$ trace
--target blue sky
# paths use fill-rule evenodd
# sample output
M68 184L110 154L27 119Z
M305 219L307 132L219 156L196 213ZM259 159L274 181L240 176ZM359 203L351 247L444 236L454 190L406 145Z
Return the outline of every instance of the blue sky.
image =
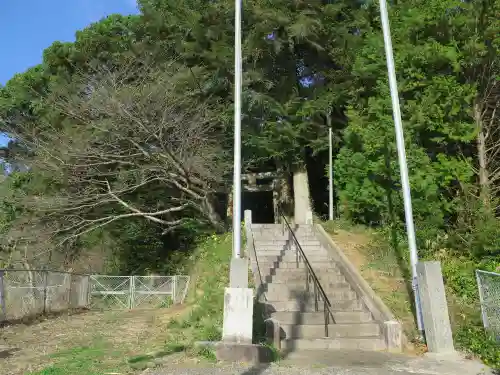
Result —
M76 31L84 28L88 25L114 13L129 14L138 12L135 0L0 0L0 85L5 84L14 74L19 73L41 62L43 50L49 46L55 41L73 41ZM7 139L0 134L0 145L5 144Z

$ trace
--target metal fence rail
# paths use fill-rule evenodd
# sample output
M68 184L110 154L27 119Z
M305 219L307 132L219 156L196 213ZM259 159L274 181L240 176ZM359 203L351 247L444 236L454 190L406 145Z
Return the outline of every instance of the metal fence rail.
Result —
M90 280L91 288L90 307L101 309L118 309L151 308L165 307L175 304L182 304L187 294L190 276L125 276L91 275Z
M190 276L126 276L86 275L48 270L0 269L0 321L13 321L28 317L74 309L120 309L168 307L173 304L179 304L183 303L187 294Z
M479 270L476 270L476 275L479 292L483 324L484 324L485 330L491 333L500 341L500 274L496 273Z

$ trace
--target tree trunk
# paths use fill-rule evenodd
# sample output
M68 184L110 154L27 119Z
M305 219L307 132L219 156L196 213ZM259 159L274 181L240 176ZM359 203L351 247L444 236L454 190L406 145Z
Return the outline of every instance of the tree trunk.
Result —
M474 114L476 125L478 129L477 144L479 171L478 171L480 194L480 198L484 205L488 206L490 199L489 173L488 169L487 158L486 138L485 131L481 114L481 108L477 103L474 110Z
M203 212L211 224L215 227L217 231L224 231L224 226L220 216L217 212L213 194L207 194L205 198L202 202L202 208Z
M276 159L276 163L278 183L277 189L278 195L278 204L280 212L284 214L288 218L292 216L293 207L292 206L293 201L292 194L292 190L290 182L290 175L289 170L285 169L281 161L277 160Z
M303 164L295 169L293 173L294 206L294 220L295 224L305 224L306 222L308 212L311 211L310 196L308 179L307 170L305 164Z

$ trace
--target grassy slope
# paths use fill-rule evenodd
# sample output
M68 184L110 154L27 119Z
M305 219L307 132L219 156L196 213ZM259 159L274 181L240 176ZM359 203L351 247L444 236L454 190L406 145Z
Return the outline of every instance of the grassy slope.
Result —
M403 324L404 330L410 341L414 341L417 332L414 314L413 301L411 289L411 276L408 266L407 254L397 252L380 233L362 226L354 226L340 221L323 223L325 229L342 249L353 264L357 267L361 274ZM495 368L500 367L500 348L491 340L484 335L479 316L480 311L477 303L470 299L459 298L452 292L458 288L467 288L475 294L477 289L473 276L473 268L465 270L466 266L462 260L444 258L440 259L442 263L443 271L446 280L447 296L449 307L450 318L454 332L455 342L458 347L480 357L486 363ZM417 345L413 348L418 352L424 351L425 347ZM464 277L464 272L472 274Z
M52 365L40 371L28 373L26 375L98 375L109 373L130 373L154 366L162 361L162 357L177 352L181 352L201 354L209 358L213 358L212 352L196 350L193 344L197 341L219 340L221 335L224 287L229 283L229 262L231 255L231 234L219 236L214 235L201 242L187 267L192 275L186 306L182 309L177 308L174 314L169 314L170 309L164 309L159 313L167 318L157 322L153 331L147 333L156 339L156 346L144 341L139 337L134 338L127 336L121 338L124 342L120 342L120 338L115 335L100 334L80 345L69 346L48 356ZM92 332L93 328L91 321L87 329ZM133 326L134 322L130 320L129 325ZM67 324L72 325L70 320Z
M326 230L337 244L341 247L345 254L374 290L402 323L410 342L416 335L415 321L412 312L412 303L407 282L407 276L400 266L400 261L396 255L374 232L362 227L353 227L341 222L328 222L323 224Z

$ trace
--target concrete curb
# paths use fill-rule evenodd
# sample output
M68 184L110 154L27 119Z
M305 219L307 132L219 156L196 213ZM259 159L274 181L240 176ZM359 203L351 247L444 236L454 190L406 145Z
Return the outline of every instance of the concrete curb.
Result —
M257 344L225 342L218 342L202 341L195 343L195 346L200 347L209 347L214 349L217 360L220 361L238 363L251 363L255 364L264 363L272 363L275 359L275 355L271 348L263 345Z
M388 351L395 352L401 352L408 341L403 332L401 324L396 319L391 311L364 279L348 259L343 252L321 225L322 224L314 224L316 232L321 243L338 265L343 275L367 308L381 327L386 343Z

